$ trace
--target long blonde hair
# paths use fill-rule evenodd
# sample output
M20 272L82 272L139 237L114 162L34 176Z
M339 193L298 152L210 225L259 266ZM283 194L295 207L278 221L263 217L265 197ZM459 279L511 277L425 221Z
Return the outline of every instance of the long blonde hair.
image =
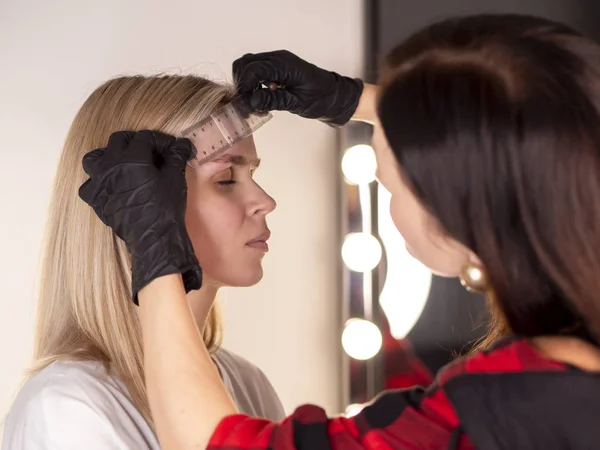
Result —
M148 422L152 424L145 388L141 334L135 307L131 299L131 260L124 243L98 219L93 210L78 197L78 189L87 177L82 168L82 157L90 150L105 146L111 133L118 130L158 130L175 135L207 116L220 105L230 100L234 94L233 87L221 85L195 76L123 76L109 81L91 93L76 116L67 137L57 170L49 212L41 271L33 373L58 360L90 360L102 362L109 372L120 377L126 385L133 402ZM220 325L217 311L213 307L204 330L204 340L209 349L214 350L219 347Z

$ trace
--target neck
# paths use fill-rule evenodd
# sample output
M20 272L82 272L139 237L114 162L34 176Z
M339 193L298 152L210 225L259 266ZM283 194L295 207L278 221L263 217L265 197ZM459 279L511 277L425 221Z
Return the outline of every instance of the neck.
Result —
M600 350L592 345L578 338L563 336L546 336L533 338L532 342L539 352L548 358L570 364L582 370L593 372L600 372Z
M219 288L217 285L207 280L205 280L200 290L190 291L187 295L187 299L191 310L199 330L202 333L205 327L207 319L212 308Z

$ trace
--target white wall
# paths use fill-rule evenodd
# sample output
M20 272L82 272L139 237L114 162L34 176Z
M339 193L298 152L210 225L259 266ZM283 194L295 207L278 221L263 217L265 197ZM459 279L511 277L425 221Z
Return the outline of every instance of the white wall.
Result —
M95 2L76 0L1 0L0 9L0 281L0 416L5 414L31 355L34 284L49 192L61 145L74 115L88 94L106 79L121 74L189 71L225 80L229 76L231 61L243 53L287 48L316 63L350 75L360 75L362 52L362 0L283 0L275 3L240 0L140 0ZM258 179L280 203L269 224L273 230L272 249L265 262L265 280L256 288L231 290L225 303L226 345L259 365L271 379L288 411L305 402L317 402L333 413L340 410L337 286L336 191L335 132L326 126L279 113L273 121L256 135L263 162Z

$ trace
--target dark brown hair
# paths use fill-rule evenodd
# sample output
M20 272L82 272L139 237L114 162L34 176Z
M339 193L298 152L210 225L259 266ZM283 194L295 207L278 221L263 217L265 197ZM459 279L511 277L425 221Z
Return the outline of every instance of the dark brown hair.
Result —
M431 212L449 234L476 253L485 265L492 287L491 304L498 311L492 336L508 332L523 336L574 334L596 343L600 325L600 46L566 26L545 19L518 15L479 15L441 21L417 33L391 52L385 63L378 112L385 134L399 165L423 205Z

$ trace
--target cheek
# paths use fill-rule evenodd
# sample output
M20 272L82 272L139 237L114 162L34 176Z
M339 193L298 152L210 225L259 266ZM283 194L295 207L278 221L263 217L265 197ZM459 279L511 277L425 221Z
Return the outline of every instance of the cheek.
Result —
M407 249L411 255L431 270L434 274L446 277L454 277L458 275L465 263L465 253L460 251L459 247L443 235L435 224L435 220L415 199L409 198L397 199L391 198L390 211L394 223L405 240Z
M189 183L185 223L188 233L193 245L195 253L202 268L205 279L221 286L249 286L258 282L262 276L262 254L254 250L249 250L246 245L247 241L254 236L258 228L254 222L248 220L243 196L237 195L235 191L231 192L224 191L217 187L206 184L195 187Z
M432 233L430 228L431 224L429 216L419 203L410 195L403 195L401 199L392 197L390 205L390 213L393 221L396 227L404 239L407 249L412 256L429 266L429 256L436 252L435 236Z
M240 221L240 215L234 206L226 202L214 202L208 203L188 202L186 214L186 223L190 236L195 235L202 238L225 239L230 238L235 232L235 227Z
M186 227L200 263L205 271L210 272L213 266L221 264L221 261L225 260L236 242L236 236L240 230L240 225L243 219L243 214L234 202L230 201L223 197L206 193L188 195L186 214Z
M424 229L423 225L422 214L417 204L410 199L405 197L392 196L390 204L390 213L393 221L396 227L408 245L408 246L413 247L423 240Z

